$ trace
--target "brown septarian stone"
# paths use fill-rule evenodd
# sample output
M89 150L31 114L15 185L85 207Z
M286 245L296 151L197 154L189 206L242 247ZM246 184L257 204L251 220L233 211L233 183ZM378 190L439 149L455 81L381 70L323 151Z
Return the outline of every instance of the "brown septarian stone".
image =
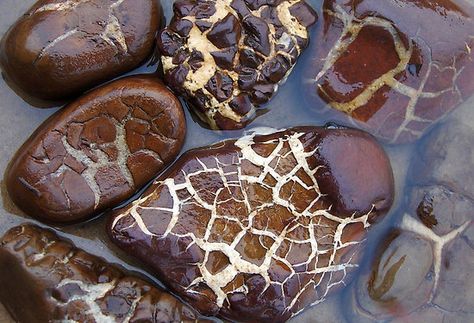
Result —
M53 0L39 0L8 30L0 44L0 65L5 76L29 96L46 100L60 100L73 96L126 72L136 67L152 54L154 46L155 36L161 22L161 8L158 1L154 0Z
M269 101L295 64L299 56L308 44L308 28L317 21L317 14L304 0L255 1L251 0L179 0L174 3L174 15L169 26L159 33L158 40L166 82L174 90L187 98L200 118L214 129L241 129L255 117L256 108Z
M368 315L374 321L385 321L396 316L405 316L397 321L404 322L472 322L474 318L474 296L472 288L474 284L474 219L474 182L472 144L474 140L474 129L469 118L464 114L458 114L458 119L442 123L439 131L433 132L418 146L409 175L411 181L406 191L409 200L399 225L380 246L379 251L371 267L362 275L354 290L355 309L366 319Z
M23 225L9 230L0 241L0 300L12 316L16 322L26 323L37 322L151 322L196 322L197 316L191 309L166 292L160 290L139 278L128 274L99 258L83 251L49 231L33 225Z
M349 281L349 273L358 265L365 235L370 225L391 207L393 196L393 179L390 164L382 148L368 134L355 130L303 127L265 135L249 135L242 138L187 152L143 194L139 200L113 213L109 223L108 232L113 242L148 265L162 281L204 315L216 315L230 320L260 322L285 321L312 304L321 300Z
M17 206L29 215L48 222L68 223L84 220L98 214L128 198L149 181L162 169L177 156L183 144L186 128L183 110L179 101L163 84L154 78L142 75L124 78L94 90L61 110L43 123L14 156L6 174L6 184L10 196Z
M351 116L373 134L388 141L401 143L415 140L423 134L424 130L462 102L474 92L474 7L468 1L432 0L409 1L405 0L350 0L325 0L324 5L324 22L317 35L312 68L308 69L312 93L318 95L334 108Z

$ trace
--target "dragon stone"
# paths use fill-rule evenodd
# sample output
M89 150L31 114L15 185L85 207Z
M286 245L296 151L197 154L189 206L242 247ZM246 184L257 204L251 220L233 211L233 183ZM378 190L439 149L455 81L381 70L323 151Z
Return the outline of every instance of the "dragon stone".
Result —
M239 321L284 321L296 315L309 306L322 301L328 295L348 282L350 272L357 268L366 232L372 223L387 212L393 201L393 176L389 161L383 150L371 136L358 130L310 127L301 127L263 135L249 134L237 140L231 140L187 152L166 172L159 177L138 200L114 212L109 221L108 232L113 242L147 264L167 286L204 315L216 316Z

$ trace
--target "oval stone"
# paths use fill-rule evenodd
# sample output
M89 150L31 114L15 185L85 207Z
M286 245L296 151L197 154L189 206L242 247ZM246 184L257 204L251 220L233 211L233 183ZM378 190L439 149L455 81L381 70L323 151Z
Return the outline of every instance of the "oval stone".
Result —
M315 46L307 76L310 82L310 92L328 103L331 107L348 115L364 129L389 142L398 143L413 141L423 135L427 129L474 93L474 6L467 0L443 0L439 1L423 0L414 1L402 0L324 0L323 22L314 40Z
M116 0L112 1L100 0L41 0L31 7L6 33L0 45L0 65L5 76L22 92L32 97L45 100L58 101L81 93L101 83L135 68L152 54L155 34L161 23L161 8L156 0Z
M389 161L383 150L371 136L358 130L301 127L264 135L251 134L236 140L227 141L208 147L187 152L165 173L160 176L138 201L114 212L108 226L108 232L113 242L148 265L164 283L204 315L216 315L231 320L254 322L283 322L313 304L322 300L349 281L351 271L358 266L367 231L374 222L388 211L392 204L394 188L392 172Z
M84 220L98 214L128 198L154 177L156 173L168 165L178 154L183 144L186 128L184 114L179 100L160 82L149 76L133 76L118 80L92 91L59 111L49 119L30 137L13 158L6 174L7 189L12 200L27 214L45 221L64 223Z

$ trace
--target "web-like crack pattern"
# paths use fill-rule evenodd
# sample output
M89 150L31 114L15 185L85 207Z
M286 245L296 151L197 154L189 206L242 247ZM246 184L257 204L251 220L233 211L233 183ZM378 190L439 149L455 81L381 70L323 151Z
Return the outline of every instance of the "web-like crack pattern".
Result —
M49 204L52 210L57 209L58 212L81 212L89 207L93 210L100 209L118 197L129 194L145 184L156 170L160 169L178 149L180 139L168 129L172 124L162 124L169 121L170 111L148 106L149 102L138 99L134 103L125 95L122 99L118 98L103 105L100 100L85 107L78 107L84 112L74 113L58 124L42 138L38 148L34 150L28 160L28 166L34 173L22 174L20 180L24 185L37 192L38 197L53 195L56 205ZM149 169L143 170L140 166L142 162L147 162ZM92 202L87 202L92 195Z
M228 142L209 148L207 155L190 157L181 167L165 179L155 182L145 195L114 217L111 227L117 234L130 237L135 230L151 241L183 241L187 245L185 253L198 249L199 261L187 265L194 274L190 279L190 284L182 287L186 294L202 293L202 286L213 294L218 308L229 307L231 296L240 293L247 295L253 288L247 277L258 276L265 282L261 297L280 298L284 308L282 317L292 317L308 306L322 301L333 288L344 285L349 272L357 266L357 254L364 240L363 234L370 225L368 219L372 212L344 217L335 214L318 184L317 175L325 168L313 158L318 148L308 150L303 132L297 132L255 141L255 134L246 136L234 142ZM167 271L167 279L173 275ZM162 251L170 258L168 251Z
M473 58L471 51L473 35L468 35L463 39L466 30L455 30L460 26L472 25L471 18L467 18L465 23L452 23L458 27L446 26L456 34L455 39L462 39L462 49L451 48L452 56L442 57L448 49L440 50L437 39L425 39L427 31L413 31L413 35L405 34L399 28L405 19L417 19L417 17L400 17L395 21L385 17L375 9L371 12L358 15L355 0L343 5L335 1L326 1L331 4L324 10L325 16L331 26L328 33L337 32L338 36L332 47L324 58L321 70L311 81L317 88L322 98L334 108L364 122L371 118L370 115L383 108L388 111L383 112L384 118L377 118L377 124L368 124L377 134L393 142L403 141L407 138L419 138L429 125L463 102L465 95L460 88L460 77ZM339 60L352 54L354 44L359 41L364 46L375 46L366 50L383 51L380 47L394 48L398 63L365 84L347 81L354 76L343 74L350 72L338 71ZM359 40L363 31L369 29L373 32L377 30L384 30L386 34L377 40L377 45L368 45ZM357 95L348 94L348 98L341 98L333 93L341 85L347 82L344 86L352 86ZM385 62L373 61L360 66L351 71L357 75L364 75L363 69L377 68L377 64L385 64ZM389 97L394 94L400 95L398 102L386 102ZM410 79L417 78L416 82ZM364 89L359 91L360 86Z

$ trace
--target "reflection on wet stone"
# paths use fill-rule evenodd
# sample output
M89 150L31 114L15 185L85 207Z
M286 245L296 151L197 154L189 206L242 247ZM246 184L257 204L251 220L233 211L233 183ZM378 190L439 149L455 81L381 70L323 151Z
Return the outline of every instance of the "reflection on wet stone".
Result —
M178 154L183 144L186 130L184 115L180 102L162 83L149 76L132 76L115 81L94 90L62 109L49 119L30 137L13 158L6 174L7 189L14 203L30 216L49 222L65 223L76 222L88 219L116 205L129 197L154 177L156 173L167 166Z
M357 130L302 127L265 135L250 134L237 140L222 142L206 148L193 150L185 154L136 201L123 209L115 211L109 223L109 234L114 243L149 265L161 280L203 314L241 321L284 321L314 304L319 303L349 282L351 273L358 267L367 231L372 224L387 212L393 201L393 179L390 164L384 152L372 137Z
M107 263L103 260L78 249L52 232L33 225L23 225L9 230L0 241L0 300L6 306L17 322L23 323L40 322L89 322L94 323L115 322L197 322L197 316L192 309L184 305L177 299L171 295L154 287L138 277L128 275L118 268Z
M396 231L396 238L381 246L380 253L373 264L370 272L362 275L358 282L354 297L360 314L375 319L381 319L399 316L408 321L442 321L459 320L463 322L471 321L474 317L474 278L472 274L474 266L474 186L470 185L474 178L471 170L474 163L471 146L474 139L474 128L463 120L453 119L441 125L438 132L433 132L421 145L418 152L420 158L415 158L411 170L412 184L408 212L404 215Z
M467 99L474 91L474 7L471 2L446 0L440 1L423 0L419 1L393 0L382 1L376 0L324 0L324 27L320 29L314 40L314 57L307 75L310 91L321 98L334 108L354 118L357 124L380 138L392 142L408 142L419 138L425 130Z
M28 10L26 14L17 21L4 36L0 48L0 62L4 75L26 95L45 100L60 101L74 96L137 67L152 54L155 34L161 22L161 8L156 0L117 0L113 1L97 0L75 0L57 1L39 1Z
M308 43L308 28L316 22L317 16L311 7L303 0L264 1L236 0L215 0L201 1L179 0L174 3L174 16L169 26L159 34L158 39L166 81L171 88L188 99L198 116L213 129L239 129L245 127L255 116L257 108L269 101L295 65L298 58Z

